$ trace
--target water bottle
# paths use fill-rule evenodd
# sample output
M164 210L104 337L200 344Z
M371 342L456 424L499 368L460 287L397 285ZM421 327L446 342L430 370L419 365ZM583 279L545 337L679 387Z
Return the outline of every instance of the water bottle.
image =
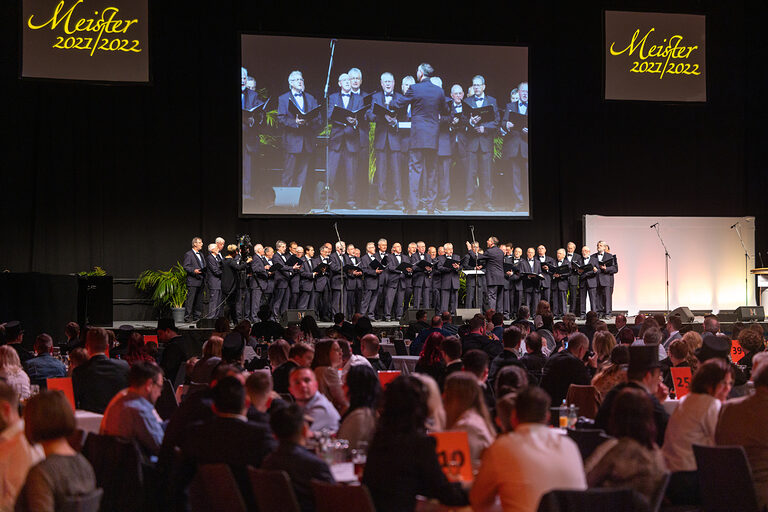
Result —
M576 406L573 404L571 404L568 413L567 424L568 422L568 428L572 428L571 429L575 428L578 418L576 410Z
M568 424L568 415L569 413L567 404L564 398L561 405L559 408L559 428L567 428Z

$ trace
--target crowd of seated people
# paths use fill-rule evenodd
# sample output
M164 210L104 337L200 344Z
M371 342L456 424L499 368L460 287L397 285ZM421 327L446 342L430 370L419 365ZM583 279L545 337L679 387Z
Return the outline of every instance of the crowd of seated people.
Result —
M684 327L678 317L650 316L630 324L619 314L614 332L596 317L579 326L571 314L554 324L546 305L541 305L533 322L525 310L507 327L494 315L476 315L455 331L445 328L443 315L411 325L418 358L414 369L382 384L379 373L394 370L393 360L367 322L351 324L342 318L323 334L312 322L282 333L261 352L264 326L217 324L216 330L200 347L165 318L157 326L159 347L152 347L133 329L120 329L116 335L98 327L80 331L68 323L61 344L45 333L36 336L32 353L22 349L20 324L6 325L0 361L0 510L61 510L68 497L93 494L100 476L90 461L70 441L78 418L61 391L45 390L45 379L71 376L76 409L102 415L99 434L132 442L140 451L156 510L188 510L199 467L208 464L227 464L247 510L258 510L259 486L250 479L248 467L285 471L302 512L317 509L312 480L335 483L334 463L339 462L326 443L327 439L347 440L348 450L367 455L359 481L367 487L378 512L413 510L420 496L450 507L534 511L549 491L628 488L647 503L653 503L668 473L672 474L665 499L674 504L697 505L699 494L694 446L742 445L750 465L758 504L768 505L768 354L761 324L741 325L730 337L722 333L715 315L706 317L702 335ZM576 428L602 429L605 440L586 457L576 442L556 427L558 410L575 386L592 388L596 402L594 417L580 417ZM458 481L436 452L435 432L466 432L472 481ZM692 377L687 395L674 399L673 368L690 368ZM165 421L158 415L159 399L167 386L181 399ZM731 359L731 339L737 339L745 354L737 363Z

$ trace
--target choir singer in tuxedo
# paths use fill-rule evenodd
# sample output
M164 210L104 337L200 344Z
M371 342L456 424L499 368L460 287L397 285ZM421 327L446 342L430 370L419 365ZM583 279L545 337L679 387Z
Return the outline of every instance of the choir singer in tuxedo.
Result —
M386 207L392 201L397 209L403 209L403 204L401 194L401 178L400 171L401 149L400 138L398 134L398 121L396 115L375 115L373 108L366 112L366 119L370 122L375 122L374 138L373 142L376 159L376 166L373 189L376 196L372 199L377 201L376 209L382 209ZM392 73L386 72L381 75L381 90L373 94L372 99L373 103L389 108L393 100L402 96L399 92L394 91L395 82Z
M448 115L441 116L440 127L440 134L438 150L438 189L437 208L442 211L448 210L452 199L451 192L451 167L455 166L454 176L465 176L467 123L462 116L464 92L460 85L454 84L450 90L451 99L448 103Z
M412 215L417 212L420 200L419 193L422 175L426 173L427 197L436 197L437 179L436 175L437 169L436 155L438 146L439 124L440 115L446 113L447 106L442 89L428 80L434 73L433 67L428 62L418 65L416 83L409 87L404 97L394 99L392 103L393 108L400 108L411 105L411 126L409 160L408 166L409 170L409 192L408 203L405 213ZM428 207L434 214L434 205Z
M528 115L528 85L526 81L518 85L517 94L511 93L511 101L507 103L502 121L502 127L505 133L502 154L502 160L506 170L510 175L512 197L515 202L514 209L516 210L527 205L527 191L524 187L523 175L528 173L528 127L516 122L510 112L526 116Z
M585 266L589 265L592 268L578 269L579 279L579 292L581 319L585 319L587 310L586 301L589 295L590 308L594 311L599 311L599 302L597 296L597 277L599 261L594 256L590 256L590 248L585 245L582 249L582 255L580 265Z
M485 273L488 303L488 308L500 312L503 308L503 298L505 279L505 275L503 270L504 254L502 250L498 247L499 242L497 237L491 236L487 241L487 249L485 253Z
M577 317L580 316L579 291L579 276L575 271L568 277L568 312L575 314ZM575 242L568 242L566 246L566 254L565 259L570 264L580 264L581 258L579 254L575 253L576 247Z
M385 320L390 321L393 314L396 319L401 319L403 312L403 304L405 293L405 277L412 271L412 267L407 271L397 270L398 266L405 261L411 262L401 253L401 243L395 242L392 247L392 252L388 257L388 264L385 270L386 276L387 274L385 312Z
M459 277L460 261L458 255L454 254L453 244L447 242L444 246L444 255L437 257L437 269L440 274L440 286L441 290L440 307L441 311L448 311L452 314L456 314L456 310L458 303ZM451 262L446 265L446 261Z
M291 90L278 98L278 122L282 130L282 137L284 156L284 168L282 176L282 187L304 187L310 162L314 152L315 135L322 125L322 116L316 116L308 121L298 115L292 114L288 104L293 103L300 112L306 113L318 106L316 99L310 94L305 92L305 85L303 76L300 71L291 71L288 82ZM308 201L308 192L302 189L302 203Z
M491 202L491 163L494 147L494 138L498 125L499 116L496 99L485 94L485 80L483 76L477 74L472 81L473 95L467 98L466 102L472 107L477 108L487 106L494 106L495 118L482 124L480 116L470 116L466 146L468 166L465 210L483 210L496 211Z
M540 298L540 280L530 274L540 275L542 271L539 260L535 258L535 251L533 247L529 247L526 253L526 257L519 264L520 271L522 275L524 299L524 305L528 306L530 311L535 312Z
M597 253L595 257L599 263L597 277L598 277L597 288L597 292L599 304L599 313L605 318L611 317L612 311L612 295L614 284L614 274L618 272L618 266L616 256L607 252L607 244L600 240L597 245Z
M332 121L328 155L328 179L331 208L338 208L343 202L351 209L357 209L355 196L356 184L356 178L355 173L360 145L359 121L355 117L347 116L344 121ZM339 107L353 111L363 107L363 100L361 94L352 94L349 74L341 74L338 83L341 91L331 94L328 99L329 111L329 117L334 108ZM337 177L343 180L346 193L345 201L339 201L341 183L337 183Z
M202 315L202 292L204 273L207 268L205 261L205 257L201 251L203 243L201 238L195 237L192 241L192 248L184 254L183 265L185 270L188 293L185 305L185 321L197 321Z
M363 280L363 272L361 266L361 260L354 245L351 243L347 245L344 265L351 265L357 268L356 270L350 270L345 275L346 305L345 316L351 319L355 312L362 312L361 308L362 294L364 285Z
M361 269L363 273L363 289L360 312L372 320L375 318L375 311L379 290L379 280L383 270L382 268L372 268L370 263L377 260L375 246L373 242L368 242L366 246L366 254L361 257Z
M562 267L568 268L570 265L566 258L566 250L561 248L557 250L556 259L552 264L551 299L552 310L555 317L561 318L566 313L566 297L568 286L569 272L560 270L566 274L564 275L558 272Z

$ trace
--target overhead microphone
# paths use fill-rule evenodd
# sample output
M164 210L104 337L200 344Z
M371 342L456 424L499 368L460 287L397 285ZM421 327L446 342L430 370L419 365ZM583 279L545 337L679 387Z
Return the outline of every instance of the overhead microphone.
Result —
M657 223L654 224L649 227L652 228L653 228L659 225L658 221Z
M739 223L740 222L736 222L736 223L730 226L730 229L732 229L738 225Z

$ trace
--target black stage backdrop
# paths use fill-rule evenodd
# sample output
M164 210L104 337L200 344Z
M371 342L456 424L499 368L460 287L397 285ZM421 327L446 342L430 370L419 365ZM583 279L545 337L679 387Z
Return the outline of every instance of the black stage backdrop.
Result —
M305 35L525 44L530 45L530 82L536 108L530 122L536 136L531 158L533 212L531 220L414 220L340 219L339 226L345 240L358 243L384 236L394 241L464 242L473 223L481 241L491 234L523 246L544 243L553 251L570 239L581 242L583 214L626 215L757 215L757 248L765 248L768 239L761 196L768 187L767 157L765 40L763 23L768 9L754 2L676 1L676 11L707 14L708 104L681 105L602 101L603 9L665 10L669 2L598 2L556 6L530 2L435 4L423 2L362 13L325 1L308 2L289 12L286 2L229 0L212 3L195 0L187 3L150 1L151 85L101 86L79 83L19 80L19 1L0 2L0 143L2 150L0 230L3 238L0 268L21 272L69 273L100 265L117 277L136 276L144 268L166 268L182 256L194 234L209 242L218 234L230 240L235 233L249 232L255 240L273 242L277 238L315 244L333 239L332 219L239 219L239 31ZM378 80L368 71L363 84L370 89Z

